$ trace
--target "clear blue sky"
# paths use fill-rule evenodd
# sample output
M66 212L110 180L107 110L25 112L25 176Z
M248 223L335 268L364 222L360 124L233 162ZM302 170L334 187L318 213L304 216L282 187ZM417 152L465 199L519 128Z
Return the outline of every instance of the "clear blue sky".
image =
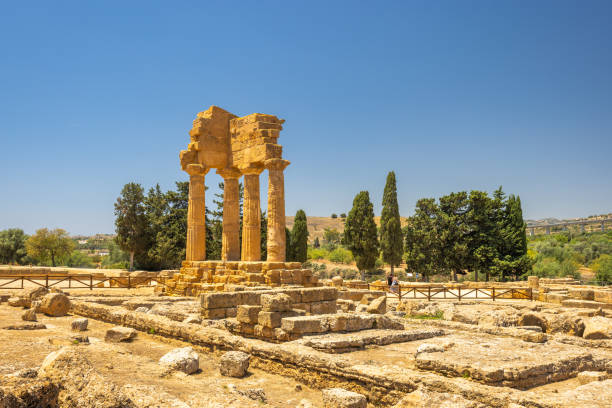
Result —
M526 218L585 216L612 211L612 1L479 1L313 1L159 2L7 1L0 4L0 228L19 227L30 233L41 227L63 227L74 235L114 231L113 203L126 182L137 181L147 188L159 182L164 189L172 188L175 181L188 179L179 167L178 152L186 146L193 116L214 104L242 116L254 112L275 114L287 120L280 139L285 157L293 163L286 171L286 202L288 215L303 207L310 216L348 212L356 192L368 189L379 214L386 173L396 170L401 214L412 215L416 199L462 190L492 190L501 184L507 192L521 195ZM206 180L213 193L220 178L211 172ZM262 200L265 204L266 175L262 179Z

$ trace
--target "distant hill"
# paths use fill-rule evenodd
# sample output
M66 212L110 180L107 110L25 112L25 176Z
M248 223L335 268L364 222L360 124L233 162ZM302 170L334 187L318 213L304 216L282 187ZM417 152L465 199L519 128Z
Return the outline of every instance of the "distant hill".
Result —
M307 216L307 225L309 233L309 241L312 242L317 237L321 240L325 229L335 229L340 232L344 232L344 223L345 219L337 218L325 217ZM295 216L286 216L286 225L290 230L293 226ZM407 217L400 217L402 228L407 224ZM380 223L380 217L375 217L375 222L378 226Z
M548 224L553 224L574 221L591 220L595 220L612 218L612 213L607 213L609 214L593 215L586 217L582 217L566 219L548 218L541 219L537 220L525 220L528 226L534 226Z

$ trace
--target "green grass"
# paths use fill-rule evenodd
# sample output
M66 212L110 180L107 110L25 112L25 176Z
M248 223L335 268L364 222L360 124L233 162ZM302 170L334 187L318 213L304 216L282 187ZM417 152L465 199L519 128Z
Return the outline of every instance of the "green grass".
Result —
M438 311L435 315L425 314L420 314L406 315L406 318L418 319L423 320L439 320L443 319L443 313L442 311Z

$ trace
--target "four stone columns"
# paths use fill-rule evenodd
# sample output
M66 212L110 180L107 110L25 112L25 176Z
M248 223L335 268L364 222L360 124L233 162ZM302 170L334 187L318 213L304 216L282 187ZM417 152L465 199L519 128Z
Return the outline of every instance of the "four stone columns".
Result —
M284 170L291 162L278 158L266 160L265 165L268 170L269 175L268 192L268 211L267 238L267 262L285 262L286 241L285 224L286 226L285 213L284 180Z
M186 256L186 260L191 261L201 261L206 259L206 237L205 214L205 176L209 169L199 164L188 164L186 171L190 176L189 189L188 214L187 231Z
M261 261L261 237L260 233L261 223L260 196L260 191L259 174L263 171L263 167L256 167L252 166L242 171L244 175L244 194L243 217L242 244L242 252L241 257L243 261Z
M229 261L236 261L240 259L240 239L239 235L240 223L239 194L239 184L238 180L241 174L238 169L227 169L219 170L216 172L224 178L223 210L222 251L222 260Z

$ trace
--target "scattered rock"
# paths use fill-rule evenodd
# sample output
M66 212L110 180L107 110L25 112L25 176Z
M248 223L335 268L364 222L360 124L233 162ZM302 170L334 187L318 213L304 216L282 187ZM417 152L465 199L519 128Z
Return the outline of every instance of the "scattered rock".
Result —
M306 399L302 399L298 404L296 407L297 408L315 408L315 407L312 403L312 402Z
M141 313L145 313L149 312L150 309L144 306L139 306L141 307L138 307L133 311Z
M46 325L45 325L41 323L27 323L25 324L21 324L11 325L3 327L3 329L10 330L35 330L46 329Z
M62 293L49 293L43 297L40 307L41 311L45 314L50 316L57 317L63 316L67 314L70 309L70 301L66 295Z
M420 345L419 345L416 352L417 355L423 353L443 352L446 350L442 346L430 343L424 343Z
M367 401L365 396L361 394L343 389L339 388L331 388L323 390L323 404L324 408L366 408L367 404Z
M360 303L360 304L357 305L355 311L358 313L366 313L368 309L368 306L369 305Z
M136 337L137 333L135 329L121 326L116 326L106 331L105 341L110 342L126 342L131 340Z
M30 321L35 322L37 321L35 310L30 308L24 311L21 316L22 320L26 321Z
M16 307L29 307L30 305L29 301L23 298L19 297L12 297L7 300L9 306Z
M520 326L519 328L523 330L525 330L537 332L542 333L542 328L539 326Z
M600 316L596 316L585 320L585 327L583 335L583 338L588 339L608 339L612 338L612 319Z
M74 331L86 331L88 326L88 319L86 318L80 318L73 320L71 323L71 330Z
M457 394L443 393L426 390L422 388L420 388L408 394L395 405L391 408L428 408L432 407L455 408L486 408L487 405L465 399L465 398Z
M587 371L583 371L585 372L580 372L577 376L577 378L581 385L586 384L593 381L601 381L606 380L607 376L607 372Z
M25 368L20 370L8 375L12 377L27 378L36 378L38 374L38 370L34 368Z
M520 316L518 323L519 326L537 326L541 328L542 332L546 332L547 325L546 320L543 316L535 313L527 313Z
M545 333L528 331L524 334L520 336L523 341L535 343L545 343L548 339L547 335Z
M368 305L374 300L378 298L379 297L371 293L367 293L363 295L360 301L360 304L367 305Z
M249 366L250 359L249 355L243 352L237 351L230 351L221 356L220 367L220 373L224 376L236 377L238 378L243 377L246 373Z
M199 355L190 347L186 347L182 348L177 348L172 350L159 359L159 364L165 367L168 372L173 371L179 371L188 374L193 374L199 370Z
M201 316L200 316L196 314L189 314L183 321L183 323L196 324L201 324L202 320Z
M56 404L49 405L69 408L86 407L113 408L135 408L134 403L124 394L120 388L109 382L98 373L77 347L65 347L48 355L44 360L38 372L38 378L47 379L56 384L62 384Z
M83 343L87 344L89 343L89 339L88 336L81 334L74 334L76 335L72 335L70 338L73 343Z
M386 312L387 307L386 296L381 296L371 302L368 306L366 310L368 313L375 314L385 314Z
M30 302L30 308L34 310L35 310L36 313L41 313L40 306L41 308L42 301L38 299Z
M299 384L298 383L295 387L295 391L298 392L302 391L302 386Z
M332 285L337 288L342 288L343 284L343 278L340 276L335 276L330 280L332 281Z
M267 397L264 389L262 388L251 388L247 389L242 389L244 390L236 389L237 393L246 397L253 400L263 402L261 403L266 403L267 401Z

